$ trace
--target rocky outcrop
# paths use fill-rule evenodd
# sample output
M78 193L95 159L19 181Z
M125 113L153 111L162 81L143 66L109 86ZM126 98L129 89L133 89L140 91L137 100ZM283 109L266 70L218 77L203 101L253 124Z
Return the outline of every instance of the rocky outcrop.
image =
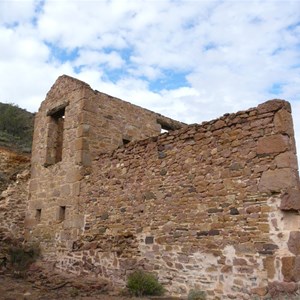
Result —
M15 181L16 179L17 174L18 174L24 170L29 168L30 160L30 155L21 153L17 153L13 151L6 148L1 148L0 146L0 194L7 188L10 183Z
M24 223L28 197L28 183L30 175L29 164L29 157L25 155L19 154L6 149L0 149L1 182L0 189L0 262L7 257L8 250L11 246L20 244L24 239Z

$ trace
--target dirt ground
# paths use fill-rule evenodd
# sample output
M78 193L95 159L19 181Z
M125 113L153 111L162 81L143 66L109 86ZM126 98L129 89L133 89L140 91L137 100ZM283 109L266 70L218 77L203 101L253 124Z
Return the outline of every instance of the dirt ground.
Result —
M84 287L77 283L64 281L56 285L52 285L39 282L31 282L30 277L29 279L15 278L8 274L4 275L0 275L0 300L35 300L74 299L91 300L95 299L112 300L116 300L135 299L127 297L115 295L118 293L116 292L103 289L100 286L98 290L94 285L90 290L87 283Z
M0 300L38 300L71 299L75 299L90 300L94 299L113 300L124 300L129 298L123 297L110 295L105 292L100 290L97 293L95 290L91 292L77 288L68 283L60 288L60 286L54 287L48 286L46 285L42 286L39 284L33 283L23 279L13 278L7 275L0 275Z
M120 290L116 290L112 285L105 280L92 278L88 277L69 275L62 273L57 273L52 269L40 264L34 262L25 273L10 269L2 270L0 268L0 300L69 300L73 299L80 300L95 300L99 299L104 300L136 300L141 299L145 300L149 299L154 300L180 300L179 298L167 297L142 297L144 298L131 297Z
M38 265L34 264L25 273L10 270L0 271L0 300L54 300L58 299L65 300L71 299L90 300L98 299L107 300L148 299L146 298L131 298L128 296L120 296L120 290L115 290L107 281L99 279L96 280L91 278L62 274L47 270Z

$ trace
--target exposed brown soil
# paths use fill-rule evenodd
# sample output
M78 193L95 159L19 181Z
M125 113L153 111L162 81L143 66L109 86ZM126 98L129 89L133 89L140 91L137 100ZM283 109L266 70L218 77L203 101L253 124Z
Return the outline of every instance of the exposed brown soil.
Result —
M67 300L75 299L80 300L95 300L99 299L104 300L130 300L147 299L156 300L161 299L170 300L175 298L167 297L138 298L127 295L122 296L120 290L116 290L112 285L105 280L86 277L63 274L57 272L43 264L33 263L27 271L18 271L10 269L0 269L0 300L57 300L55 299Z
M17 174L18 174L24 170L27 169L29 170L30 160L30 155L28 154L18 153L7 148L4 148L0 146L0 193L6 189L10 183L14 182L16 179Z
M31 272L25 277L20 276L16 273L6 272L1 274L0 275L0 299L5 300L38 300L71 299L92 300L96 299L111 300L122 300L129 299L129 297L118 295L119 291L114 291L105 281L97 280L97 281L84 278L79 278L59 275L54 273L50 276L38 272L35 274Z
M27 275L14 271L0 273L0 299L5 300L36 300L73 299L90 300L94 299L113 300L123 300L130 298L125 296L120 296L118 291L115 291L105 280L94 280L83 277L77 277L64 275L52 272L48 272L43 271L39 268L34 266L28 273Z
M100 290L94 289L89 290L86 288L82 288L79 284L75 285L71 283L63 281L54 286L41 284L41 282L31 282L31 280L18 278L14 278L10 276L6 275L0 275L0 299L7 300L38 300L71 299L75 299L90 300L94 299L113 300L124 300L129 298L125 297L110 295L114 292L110 292L99 289Z

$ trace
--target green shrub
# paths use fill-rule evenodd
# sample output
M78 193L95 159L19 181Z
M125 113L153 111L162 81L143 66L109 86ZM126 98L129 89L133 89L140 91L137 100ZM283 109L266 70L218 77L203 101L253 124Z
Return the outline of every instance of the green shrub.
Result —
M138 297L145 295L152 296L159 296L163 294L164 290L163 286L159 283L157 278L152 274L139 270L138 270L129 275L127 279L127 287L131 294Z
M206 300L206 295L204 291L196 290L190 290L189 294L188 295L188 300Z
M15 149L27 152L30 152L31 148L33 134L33 130L34 114L20 108L16 105L12 104L2 103L0 101L0 145L6 147Z
M40 251L38 247L28 247L30 248L22 247L13 247L9 249L10 265L11 263L12 267L19 271L25 271L29 266L31 264L36 261L40 253Z

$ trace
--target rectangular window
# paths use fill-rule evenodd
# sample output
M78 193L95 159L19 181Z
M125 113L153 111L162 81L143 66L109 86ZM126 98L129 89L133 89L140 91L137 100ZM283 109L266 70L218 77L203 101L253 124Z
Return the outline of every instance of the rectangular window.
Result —
M63 145L64 126L65 116L65 110L66 104L65 104L51 110L47 112L48 120L48 128L47 143L47 147L46 166L55 164L62 161Z
M36 221L40 222L41 220L41 209L36 209L36 212L35 217Z
M66 216L66 206L60 206L59 209L59 219L60 221L64 221Z

